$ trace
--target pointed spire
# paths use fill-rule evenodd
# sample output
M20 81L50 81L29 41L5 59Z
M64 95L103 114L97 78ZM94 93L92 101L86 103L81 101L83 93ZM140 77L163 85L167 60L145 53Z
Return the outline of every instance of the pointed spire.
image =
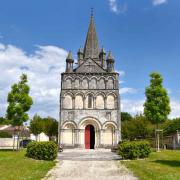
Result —
M73 56L71 51L69 51L68 56L67 55L66 61L68 61L71 62L69 61L74 62Z
M86 59L90 57L90 58L97 59L99 58L99 53L100 51L97 37L94 21L93 10L91 13L91 17L88 31L85 44L84 49L84 58Z
M113 61L114 63L114 58L111 51L109 51L107 58L108 61Z
M107 71L109 72L113 72L114 70L114 62L115 62L112 54L111 51L110 51L107 57L107 61L106 59L107 65Z

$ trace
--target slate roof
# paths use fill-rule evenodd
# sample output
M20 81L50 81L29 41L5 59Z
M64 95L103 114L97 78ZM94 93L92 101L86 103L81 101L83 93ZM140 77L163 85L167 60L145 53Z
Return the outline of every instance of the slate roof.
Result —
M95 59L99 59L99 56L100 50L97 36L94 22L94 18L95 17L91 16L89 27L85 43L84 48L84 59L89 59L87 58Z

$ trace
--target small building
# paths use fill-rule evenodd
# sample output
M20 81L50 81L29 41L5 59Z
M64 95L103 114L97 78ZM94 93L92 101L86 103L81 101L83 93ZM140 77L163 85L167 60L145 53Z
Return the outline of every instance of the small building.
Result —
M167 149L175 149L173 150L179 149L180 151L180 133L178 130L177 132L170 134L172 135L166 136L164 138L163 143Z
M40 142L45 141L49 141L49 137L43 132L41 133L36 136L34 134L30 134L30 140L32 140Z

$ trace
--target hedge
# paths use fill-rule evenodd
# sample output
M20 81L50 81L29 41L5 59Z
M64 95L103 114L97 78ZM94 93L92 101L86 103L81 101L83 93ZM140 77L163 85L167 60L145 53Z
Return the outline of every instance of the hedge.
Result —
M57 146L54 142L50 141L48 142L31 142L27 145L27 149L26 156L34 159L43 160L52 160L56 159L58 150Z
M0 133L0 138L12 138L12 135L10 133L3 131L1 132Z
M121 143L120 143L118 147L118 151L119 155L121 155L123 159L131 159L144 158L148 157L151 151L150 143L147 141L125 141Z

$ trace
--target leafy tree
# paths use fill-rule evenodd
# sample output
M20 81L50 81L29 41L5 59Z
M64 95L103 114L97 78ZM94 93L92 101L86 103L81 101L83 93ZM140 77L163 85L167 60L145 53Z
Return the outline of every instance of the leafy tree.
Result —
M153 128L151 123L147 120L145 116L141 115L137 115L129 121L123 121L122 124L122 138L125 139L131 140L140 139L144 139L151 136L152 134L152 130Z
M20 81L16 84L16 83L12 85L11 90L8 95L8 99L7 97L8 104L6 117L11 121L13 126L19 126L23 125L23 122L26 122L29 118L27 113L31 107L31 106L33 103L32 99L29 95L30 88L27 83L27 76L26 74L22 74L20 77ZM18 141L19 139L19 131L18 133Z
M30 129L32 133L36 136L36 141L37 139L38 133L39 135L42 131L43 133L44 127L44 123L42 119L39 115L35 114L33 118L30 123Z
M131 116L132 115L126 112L121 112L121 121L129 121L133 119L133 117Z
M167 116L168 116L171 110L170 107L170 101L166 90L163 86L163 79L161 75L158 73L154 72L150 74L151 79L150 82L150 86L146 88L145 92L146 96L146 101L144 105L144 113L147 119L153 123L154 124L156 124L156 128L158 129L160 123L165 122L163 121L167 120ZM159 134L157 134L158 149L159 151Z
M155 73L155 72L150 74L151 79L150 84L150 86L146 88L145 95L146 93L146 101L144 105L144 113L148 120L150 120L152 123L157 125L158 128L159 123L164 122L169 114L171 110L170 107L170 102L166 89L163 87L162 82L163 84L163 79L161 75L159 73Z
M0 117L0 125L6 125L11 124L11 121L10 121L3 117Z
M177 131L180 131L180 118L175 118L177 119L169 120L168 123L165 124L164 130L164 134L167 135L174 133Z
M51 117L48 117L43 119L44 123L44 131L47 136L49 136L50 140L52 140L52 137L55 136L57 137L58 135L58 124L57 120Z
M4 124L5 119L2 117L0 117L0 124Z

